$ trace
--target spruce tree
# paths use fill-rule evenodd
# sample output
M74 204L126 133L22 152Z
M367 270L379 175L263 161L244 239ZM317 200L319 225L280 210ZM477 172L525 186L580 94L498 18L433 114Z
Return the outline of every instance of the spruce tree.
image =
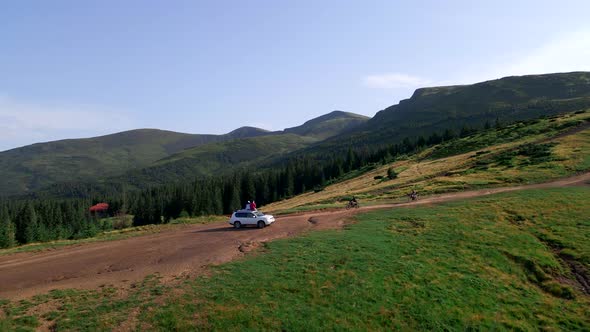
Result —
M398 175L397 174L393 168L394 167L389 167L387 171L387 175L389 179L393 179L397 178Z
M0 248L8 248L12 247L16 245L15 232L15 225L11 221L8 216L8 212L3 209L0 213Z
M19 218L19 222L22 226L22 231L20 239L18 239L21 244L36 242L38 239L38 227L37 214L34 208L32 203L28 202L24 207Z

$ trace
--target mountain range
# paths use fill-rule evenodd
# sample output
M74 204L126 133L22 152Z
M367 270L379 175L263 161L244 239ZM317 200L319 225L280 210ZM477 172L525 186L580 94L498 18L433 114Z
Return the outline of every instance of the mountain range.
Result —
M380 111L372 118L352 113L336 111L308 121L300 126L272 132L252 127L243 127L223 135L188 134L154 129L140 129L92 138L63 140L36 144L0 152L0 196L8 196L28 194L69 183L122 183L137 188L180 181L190 178L222 174L242 168L269 167L282 159L304 155L322 157L336 154L351 148L373 147L399 142L406 138L415 138L449 130L457 131L464 127L479 127L495 121L510 122L548 116L573 110L590 107L590 72L573 72L566 73L509 77L470 85L435 87L417 89L411 97Z
M417 89L410 98L382 110L364 124L347 133L331 137L313 147L301 152L308 153L324 154L328 151L344 150L348 147L341 142L353 142L357 145L377 145L398 142L407 137L427 136L436 132L440 133L448 129L458 131L465 126L478 128L487 122L493 124L496 120L505 123L553 115L590 106L590 71L538 75L514 76L468 85L434 87Z
M86 139L71 139L35 144L0 152L0 197L30 193L59 183L100 182L109 179L125 182L127 178L142 177L138 182L147 181L148 175L153 174L151 184L162 184L168 181L176 181L185 176L210 175L221 168L229 169L225 164L244 166L273 156L276 157L312 144L331 136L339 134L367 121L369 117L340 111L335 111L309 121L300 126L274 132L252 127L242 127L224 135L212 135L190 134L154 129L139 129ZM173 174L164 170L174 170Z

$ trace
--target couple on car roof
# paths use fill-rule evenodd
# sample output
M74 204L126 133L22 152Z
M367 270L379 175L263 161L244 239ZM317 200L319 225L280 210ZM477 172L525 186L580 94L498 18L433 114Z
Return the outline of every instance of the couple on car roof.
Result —
M246 210L249 210L256 211L256 204L254 200L250 201L248 201L245 207Z

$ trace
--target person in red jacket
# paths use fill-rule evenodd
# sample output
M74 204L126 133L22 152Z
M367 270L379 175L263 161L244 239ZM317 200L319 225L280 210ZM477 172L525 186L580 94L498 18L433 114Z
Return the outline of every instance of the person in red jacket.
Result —
M250 204L250 206L251 210L256 211L256 204L254 200L252 200Z

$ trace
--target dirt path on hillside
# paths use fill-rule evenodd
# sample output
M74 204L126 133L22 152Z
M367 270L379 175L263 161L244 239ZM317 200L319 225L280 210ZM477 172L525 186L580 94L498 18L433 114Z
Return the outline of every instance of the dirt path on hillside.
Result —
M590 172L581 175L548 183L502 188L487 189L438 195L420 199L416 202L362 207L358 209L302 213L295 215L278 216L277 221L271 226L263 229L247 228L236 230L224 222L205 225L192 225L156 234L114 241L84 244L66 247L34 253L22 253L0 256L0 298L21 299L54 289L75 288L91 289L106 285L124 285L139 281L149 274L159 273L167 281L179 276L203 273L208 265L221 263L230 261L257 247L260 243L280 238L290 237L310 230L340 228L349 217L359 212L378 209L437 203L524 189L559 187L586 184L590 183Z

